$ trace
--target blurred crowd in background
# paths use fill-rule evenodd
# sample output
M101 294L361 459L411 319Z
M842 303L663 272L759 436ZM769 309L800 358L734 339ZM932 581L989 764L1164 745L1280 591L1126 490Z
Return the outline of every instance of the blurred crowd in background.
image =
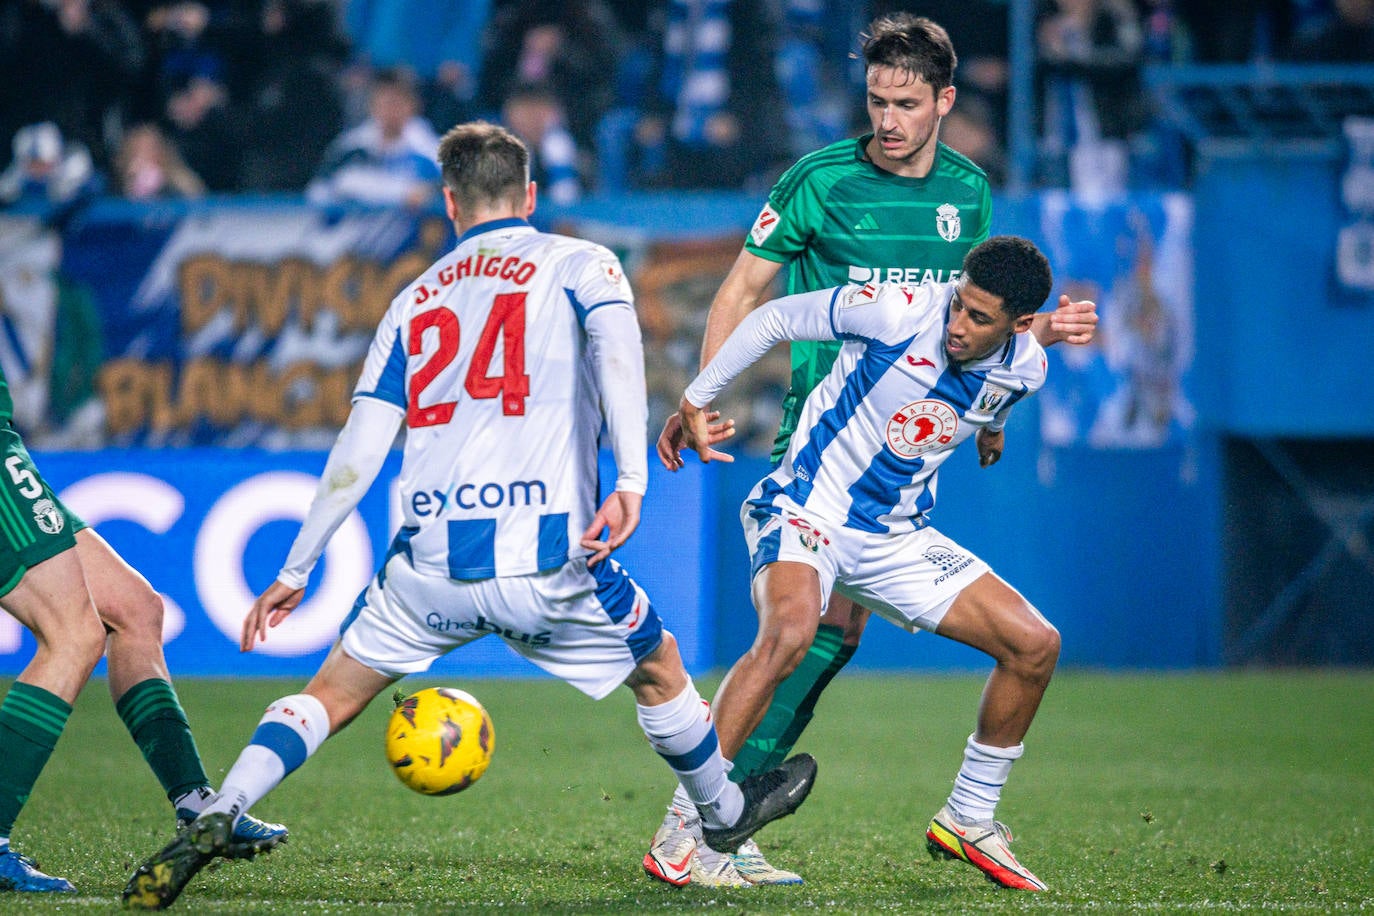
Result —
M298 193L317 203L354 201L421 208L437 202L436 138L458 121L479 117L503 123L530 143L544 199L571 204L587 193L658 189L730 189L764 193L783 169L805 152L865 129L862 64L854 58L860 32L875 15L901 8L928 15L948 28L959 56L957 105L942 127L942 139L983 166L996 186L1007 178L1008 10L1007 0L648 0L55 0L0 0L0 206L41 199L56 203L102 194L140 200L213 194ZM1161 120L1139 78L1145 64L1274 61L1374 62L1374 0L1043 0L1035 17L1038 185L1063 186L1076 163L1125 187L1180 187L1187 183L1187 149Z

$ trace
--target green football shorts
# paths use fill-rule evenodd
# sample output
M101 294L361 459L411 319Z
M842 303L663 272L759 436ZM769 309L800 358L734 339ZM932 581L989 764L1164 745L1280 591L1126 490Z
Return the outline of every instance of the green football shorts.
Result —
M0 597L10 592L30 568L75 546L75 532L85 526L83 521L64 506L38 472L18 433L7 422L0 426L0 461L4 462L0 474Z

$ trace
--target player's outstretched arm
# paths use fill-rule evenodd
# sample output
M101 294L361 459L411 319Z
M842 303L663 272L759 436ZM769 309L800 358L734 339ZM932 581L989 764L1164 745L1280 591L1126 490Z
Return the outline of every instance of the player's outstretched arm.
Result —
M843 291L840 287L790 296L768 302L751 312L730 335L710 361L687 387L680 403L676 430L670 420L660 437L659 456L671 471L680 466L680 451L683 447L695 450L703 461L732 461L732 457L712 447L734 433L730 422L712 424L718 413L709 409L712 401L729 383L766 353L773 345L790 340L836 340L835 322L831 314L832 301Z
M580 542L583 547L595 551L588 559L588 566L594 566L625 543L638 526L643 498L641 494L628 491L614 491L602 504L588 528L583 532ZM599 538L604 529L608 536L603 540Z
M277 627L300 603L304 594L304 588L294 588L275 580L255 601L243 624L240 647L243 652L251 651L257 642L266 640L268 627Z
M1080 345L1090 343L1093 339L1099 319L1096 309L1096 303L1090 300L1071 301L1067 295L1061 294L1058 301L1058 307L1054 312L1037 314L1032 323L1032 332L1042 346L1048 346L1061 342Z

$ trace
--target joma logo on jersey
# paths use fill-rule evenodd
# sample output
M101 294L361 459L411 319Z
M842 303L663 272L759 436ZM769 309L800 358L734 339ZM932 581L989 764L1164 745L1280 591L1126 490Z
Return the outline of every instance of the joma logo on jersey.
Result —
M901 457L910 459L947 444L953 440L958 428L958 416L948 404L938 399L924 399L907 405L894 413L888 423L885 440L888 448Z
M437 632L443 633L458 630L497 634L503 638L520 642L527 645L536 646L548 645L551 640L551 631L541 631L534 633L519 632L507 627L498 626L479 614L474 620L459 620L447 617L435 612L430 612L425 619L426 626Z
M962 274L961 269L946 270L917 267L871 267L852 265L848 267L848 282L856 284L888 282L912 286L916 286L928 281L937 283L955 280Z
M547 487L542 480L508 482L507 483L461 484L450 491L432 490L416 491L410 498L412 511L419 517L441 514L451 501L459 508L463 509L512 507L538 505L547 505Z

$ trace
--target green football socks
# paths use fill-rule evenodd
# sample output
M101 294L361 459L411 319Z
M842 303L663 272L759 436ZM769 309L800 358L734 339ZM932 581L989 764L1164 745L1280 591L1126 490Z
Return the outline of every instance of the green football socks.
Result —
M164 680L152 678L132 686L116 703L116 710L171 801L194 789L209 785L188 721L172 685Z
M734 758L730 778L738 783L750 775L767 771L779 765L788 755L814 715L815 705L827 685L852 657L857 647L843 645L843 628L820 624L812 645L794 672L778 686L770 706L763 719Z
M0 774L0 837L9 837L15 821L27 800L38 777L52 753L73 708L58 696L36 686L15 681L0 706Z

